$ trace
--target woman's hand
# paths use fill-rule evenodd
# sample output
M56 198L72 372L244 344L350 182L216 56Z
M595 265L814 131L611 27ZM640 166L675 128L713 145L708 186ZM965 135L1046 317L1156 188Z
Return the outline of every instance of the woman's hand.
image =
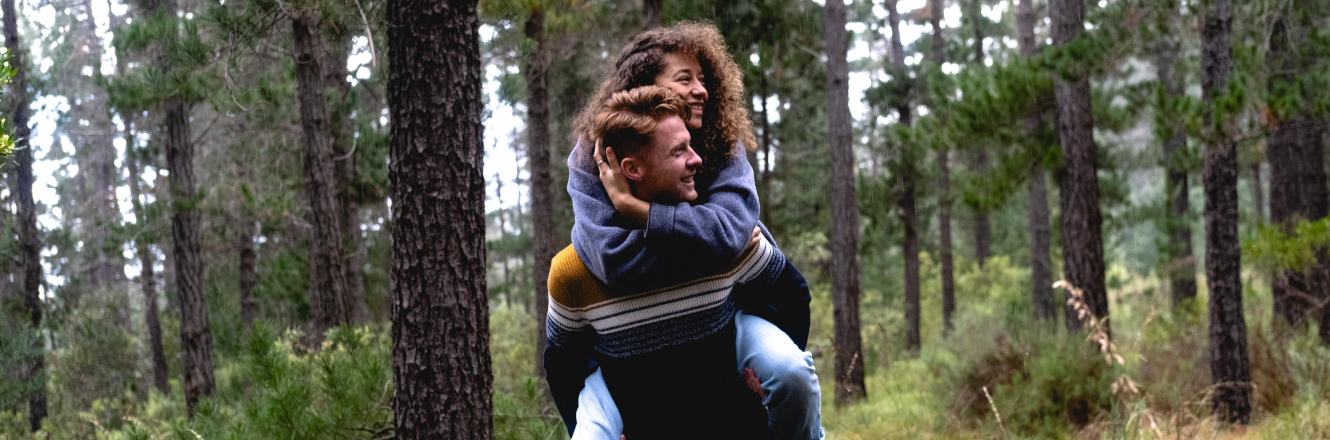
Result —
M623 172L619 161L612 148L602 146L601 141L597 140L593 157L596 161L600 179L613 205L619 213L640 223L645 225L649 219L650 204L633 196L629 182Z

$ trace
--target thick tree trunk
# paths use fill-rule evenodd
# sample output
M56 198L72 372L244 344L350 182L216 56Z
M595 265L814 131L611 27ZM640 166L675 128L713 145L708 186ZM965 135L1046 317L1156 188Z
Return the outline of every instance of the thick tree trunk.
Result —
M951 188L948 147L944 146L937 153L937 161L940 173L939 182L939 232L940 238L939 249L944 323L946 328L950 328L955 308L955 298L953 248L951 230L952 206L950 190ZM941 0L929 0L930 10L929 22L932 30L932 47L931 58L940 65L946 62L945 42L941 25L944 8ZM933 107L941 107L945 103L935 103Z
M835 404L843 405L864 399L866 395L861 345L859 306L860 299L859 268L857 254L859 222L855 192L855 168L852 146L851 117L849 112L846 16L843 0L827 0L825 10L828 112L831 159L831 194L832 204L830 240L835 346Z
M1051 287L1052 282L1050 216L1047 195L1045 171L1041 157L1030 163L1027 173L1029 231L1031 239L1032 297L1037 317L1046 322L1056 323L1056 306ZM1038 49L1034 28L1036 17L1032 0L1020 0L1018 7L1018 43L1020 52L1023 57L1033 57ZM1024 121L1026 131L1031 139L1036 139L1043 126L1041 115L1035 114L1026 117Z
M1093 137L1093 121L1088 77L1084 76L1069 80L1058 75L1053 78L1058 115L1058 130L1063 152L1063 168L1059 171L1062 243L1065 275L1068 281L1085 292L1089 308L1095 316L1102 319L1108 315L1100 206L1097 173L1097 152ZM1051 0L1050 5L1053 44L1066 45L1084 31L1084 4L1078 0ZM1082 324L1074 314L1068 314L1066 324L1069 329L1079 329Z
M27 87L23 59L24 53L18 40L17 15L14 0L3 0L0 5L3 9L3 21L5 45L15 72L10 84L14 104L11 119L14 129L17 193L17 224L20 252L23 307L33 331L40 331L43 314L39 290L43 278L40 252L41 246L36 221L36 209L32 193L34 156L29 143L30 131ZM26 371L21 372L24 378L39 378L40 386L28 396L30 429L35 432L41 428L42 421L47 415L47 408L44 349L26 362Z
M896 173L898 177L901 193L897 201L900 210L904 236L903 248L904 254L905 304L904 310L907 327L906 336L906 348L910 351L918 351L921 346L920 315L921 311L920 292L919 254L920 250L917 223L915 183L917 179L913 150L910 145L900 144L901 159ZM892 33L891 46L892 53L893 81L909 82L909 78L906 74L904 51L899 28L900 16L897 7L897 0L887 0L885 4ZM907 127L911 125L912 118L907 86L896 90L905 91L897 108L900 124ZM949 333L951 321L947 318L944 333Z
M395 435L400 439L492 439L492 384L485 271L482 99L478 20L475 1L392 1L388 4L389 72L387 91L391 115L390 178L392 193L392 322L394 395L393 402Z
M644 30L649 30L661 26L661 19L663 4L663 0L643 0L644 15Z
M340 223L344 235L343 246L348 296L355 322L369 321L365 300L364 279L362 269L366 263L367 255L360 226L360 211L361 203L360 192L357 186L357 165L353 133L354 128L349 114L354 104L351 99L351 87L347 80L347 68L349 41L344 33L335 35L325 35L327 48L322 63L324 71L324 85L332 89L330 116L330 125L339 199L341 204Z
M1294 109L1291 114L1280 114L1273 112L1274 126L1267 142L1267 155L1271 169L1271 184L1270 201L1271 221L1278 224L1288 233L1293 233L1298 221L1315 221L1325 217L1330 206L1322 143L1323 128L1303 109ZM1304 30L1279 12L1273 21L1267 63L1274 69L1267 85L1272 96L1295 93L1296 81L1308 70L1307 55L1296 50L1306 36ZM1316 303L1309 298L1324 298L1325 281L1319 274L1327 264L1325 252L1318 252L1318 262L1320 267L1306 273L1287 272L1274 275L1285 282L1273 285L1275 322L1291 325L1308 323ZM1292 8L1306 7L1295 2Z
M141 154L137 147L134 131L134 117L132 112L124 112L124 118L126 149L125 163L128 170L129 178L128 184L131 192L131 202L136 220L144 230L137 235L135 245L139 260L141 289L144 296L144 319L148 335L148 342L153 369L153 385L164 395L169 394L169 372L166 362L162 342L162 335L157 302L158 296L153 254L150 247L156 235L149 232L148 218L142 202L139 180L141 173L138 154Z
M1203 118L1204 136L1210 143L1206 151L1203 181L1205 194L1206 252L1205 262L1209 295L1210 344L1210 368L1213 387L1212 403L1216 416L1226 422L1245 424L1250 420L1250 374L1248 362L1246 324L1243 314L1241 268L1238 229L1238 167L1236 146L1230 135L1235 119L1231 114L1215 113L1214 99L1226 92L1229 74L1233 67L1230 38L1232 17L1229 0L1214 0L1206 5L1202 33L1202 88L1205 105Z
M550 138L548 89L546 83L548 64L543 10L537 9L531 13L524 27L525 36L537 43L524 69L524 74L528 88L528 158L531 176L530 183L534 232L534 273L536 289L535 310L537 319L536 372L537 377L544 377L543 357L546 339L546 317L548 305L548 279L551 262L555 252L556 242L553 214L554 207L553 184L550 167Z
M297 82L304 147L304 166L313 232L310 257L321 270L317 270L311 288L311 305L313 309L312 329L308 337L315 348L321 342L327 329L356 322L356 309L347 287L347 270L343 252L342 208L332 153L332 137L321 63L318 30L320 20L318 7L310 6L293 12L292 25Z
M1189 192L1188 173L1183 162L1186 148L1186 134L1184 124L1176 115L1168 115L1156 121L1171 124L1171 135L1164 143L1164 156L1166 167L1166 186L1168 205L1165 234L1169 236L1168 261L1165 265L1165 277L1169 279L1172 301L1174 308L1197 296L1195 260L1192 247L1192 234L1189 217ZM1155 67L1164 92L1165 100L1170 103L1185 98L1184 81L1174 68L1179 52L1178 43L1163 38L1155 47ZM1171 28L1178 19L1176 11L1165 12L1164 25Z

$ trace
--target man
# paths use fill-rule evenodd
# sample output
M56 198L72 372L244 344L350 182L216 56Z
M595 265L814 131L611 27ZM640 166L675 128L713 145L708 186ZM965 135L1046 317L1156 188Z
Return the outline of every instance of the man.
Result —
M803 422L779 426L773 411L770 427L777 431L804 431L820 437L817 383L810 356L770 323L741 313L736 321L736 304L754 295L802 300L805 313L809 296L803 279L766 238L755 234L750 246L732 263L709 267L689 264L688 249L674 249L655 261L650 275L634 281L630 287L610 289L590 272L578 255L606 250L565 248L554 260L551 271L546 368L551 391L575 438L583 438L589 422L584 412L593 380L581 381L594 369L593 350L601 368L592 378L602 378L610 396L590 398L622 416L622 425L600 428L620 429L630 438L771 438L767 414L758 398L738 379L736 368L752 367L762 370L775 382L784 382L776 396L767 396L768 407L783 407ZM693 202L699 195L694 178L702 161L692 149L686 123L693 112L677 93L660 86L648 86L614 94L590 123L596 139L616 147L605 153L629 181L632 195L641 200L663 203ZM736 325L771 329L743 330L736 342ZM639 225L643 231L652 229L651 225ZM789 439L808 435L782 435Z

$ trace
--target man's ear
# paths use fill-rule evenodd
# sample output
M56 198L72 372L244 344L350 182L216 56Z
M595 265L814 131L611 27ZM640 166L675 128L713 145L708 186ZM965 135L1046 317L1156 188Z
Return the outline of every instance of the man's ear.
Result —
M621 160L621 169L626 177L631 181L638 182L642 181L644 177L643 163L635 157L628 157Z

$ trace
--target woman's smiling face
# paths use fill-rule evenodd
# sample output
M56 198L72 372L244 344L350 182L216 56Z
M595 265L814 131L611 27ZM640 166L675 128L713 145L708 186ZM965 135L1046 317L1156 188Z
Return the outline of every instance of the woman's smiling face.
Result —
M709 95L703 84L703 79L699 62L695 56L691 54L678 52L669 52L664 55L665 66L654 80L656 85L667 87L682 95L689 106L692 113L686 124L689 129L695 130L701 128L703 112Z

